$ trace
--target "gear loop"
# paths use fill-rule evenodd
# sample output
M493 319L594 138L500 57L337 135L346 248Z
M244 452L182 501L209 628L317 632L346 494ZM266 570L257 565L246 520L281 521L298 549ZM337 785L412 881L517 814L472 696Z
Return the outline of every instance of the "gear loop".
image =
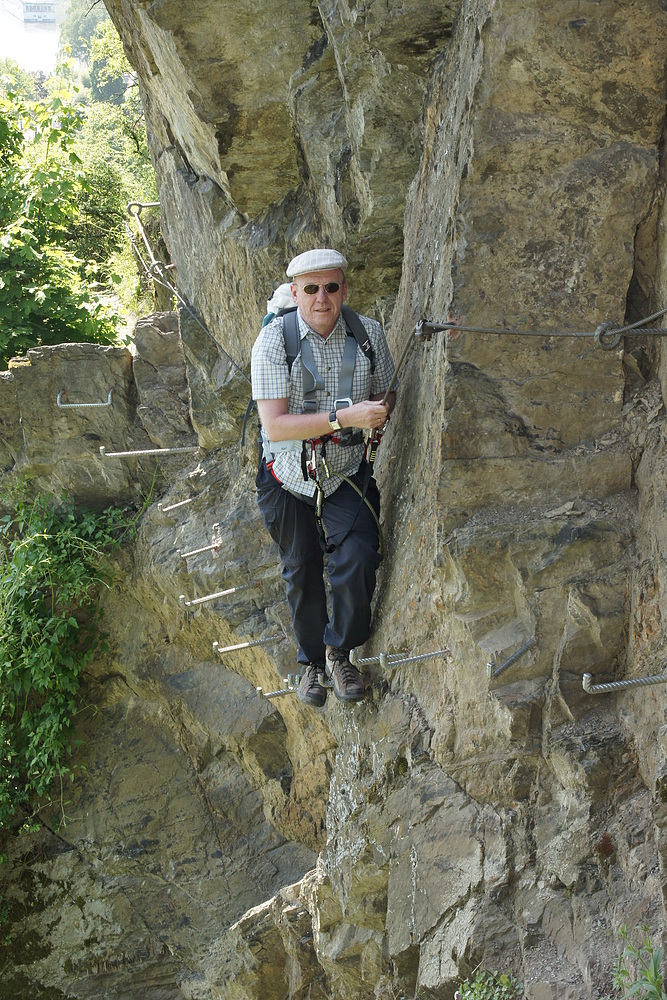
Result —
M594 340L595 344L604 350L609 351L616 349L619 345L623 335L619 332L620 328L615 324L611 322L604 322L597 327L594 334Z

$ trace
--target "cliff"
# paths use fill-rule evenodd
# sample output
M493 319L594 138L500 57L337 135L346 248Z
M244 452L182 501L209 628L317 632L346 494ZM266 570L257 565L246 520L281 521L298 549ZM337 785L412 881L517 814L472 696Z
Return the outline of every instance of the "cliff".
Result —
M183 295L211 331L209 337L186 309L139 323L135 351L77 346L35 350L0 380L0 440L4 472L89 503L136 502L152 488L156 458L105 458L98 451L201 446L160 460L137 542L119 561L116 587L102 598L111 649L87 671L76 761L86 765L70 792L65 827L48 811L41 832L10 841L0 878L11 905L3 989L13 1000L62 997L215 1000L452 997L458 980L476 967L514 969L532 1000L595 998L609 990L619 926L649 923L663 936L667 734L663 685L589 694L582 683L646 677L664 671L666 362L657 336L629 336L607 351L590 336L559 336L637 320L667 306L663 148L667 11L661 0L482 0L255 5L207 0L105 0L141 82L160 196L163 229ZM460 314L465 326L538 332L542 335L473 333L414 342L378 461L386 549L371 641L359 655L404 654L364 665L370 693L362 705L306 709L293 695L264 699L295 666L292 638L221 654L213 649L290 632L277 559L253 502L255 443L239 444L250 351L268 298L293 253L327 243L347 252L351 306L383 319L396 357L417 320ZM113 405L103 410L57 410L55 398L104 400L113 386ZM495 677L495 667L533 639L521 656ZM236 586L237 593L199 604L185 603Z

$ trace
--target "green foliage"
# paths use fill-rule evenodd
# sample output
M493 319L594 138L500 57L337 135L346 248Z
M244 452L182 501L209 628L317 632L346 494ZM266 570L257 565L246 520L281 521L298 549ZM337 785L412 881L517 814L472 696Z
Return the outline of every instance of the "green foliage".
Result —
M125 56L120 38L112 22L109 20L99 23L92 36L90 44L90 75L92 96L95 101L121 104L127 87L126 80L132 73L131 68Z
M0 86L4 94L9 90L16 92L20 92L25 98L34 99L38 98L37 88L37 84L34 76L21 68L14 60L7 57L0 60Z
M127 218L126 207L131 200L151 201L156 199L154 174L146 146L145 130L137 128L138 136L133 135L137 120L131 112L130 105L126 102L121 106L105 103L92 103L86 111L82 126L77 135L75 149L82 162L82 171L87 183L78 200L78 214L70 230L72 246L80 257L97 261L104 279L114 272L113 259L117 259L127 242L124 222ZM130 256L128 264L136 279L136 268Z
M73 56L80 59L86 58L93 34L100 23L109 20L108 14L102 0L70 0L67 10L62 22L60 32L60 46L69 46Z
M119 543L125 521L119 509L111 508L101 514L75 510L71 503L57 504L52 496L39 495L30 502L23 491L11 499L13 511L0 519L0 762L0 830L9 826L19 810L26 816L45 799L55 779L70 777L71 725L75 714L81 671L104 643L99 632L100 613L95 600L100 585L109 585L110 569L104 554Z
M140 275L124 229L129 201L157 201L155 178L147 147L145 124L136 79L125 57L120 39L103 6L88 0L71 0L62 41L68 44L54 74L47 79L24 73L8 60L0 64L0 111L0 367L30 347L75 341L107 343L129 336L132 322L126 318L124 330L117 310L133 314L155 308L152 285ZM81 93L81 73L69 51L90 57L90 93ZM158 231L149 233L154 244L160 240ZM147 225L160 220L155 212Z
M72 147L82 120L81 111L55 97L47 103L35 102L28 104L15 94L0 101L0 359L6 364L10 358L40 344L50 345L65 342L111 343L115 339L117 318L93 291L86 263L67 247L68 233L77 216L79 199L88 187L80 169L80 159ZM28 145L33 147L30 157L25 151Z
M651 938L651 929L646 925L642 925L639 929L641 933L640 943L636 946L631 943L627 927L620 928L620 936L625 942L625 947L619 958L613 973L614 995L624 998L634 997L638 1000L667 1000L667 994L663 986L662 961L662 947L654 948Z
M477 969L474 979L467 979L460 984L456 995L459 1000L518 1000L523 994L522 985L516 981L510 968L509 973L492 973L481 969Z

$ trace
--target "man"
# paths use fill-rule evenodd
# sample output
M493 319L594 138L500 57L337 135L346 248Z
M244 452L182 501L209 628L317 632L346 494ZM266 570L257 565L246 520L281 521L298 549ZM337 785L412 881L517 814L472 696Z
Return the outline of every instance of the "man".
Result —
M252 350L252 383L262 428L263 455L257 474L258 502L267 529L278 545L298 649L298 662L305 667L298 689L300 701L322 708L328 692L319 679L329 677L336 697L349 702L361 701L365 694L363 679L349 660L349 651L369 639L372 601L379 561L379 493L365 461L361 431L381 430L395 404L394 392L382 403L395 369L380 323L366 317L351 317L348 328L341 309L347 297L346 258L335 249L315 249L295 257L286 268L297 313L277 317L262 329ZM286 347L286 326L291 321L300 349L290 368ZM327 551L332 614L329 618L324 577L323 549ZM358 346L350 330L359 319Z

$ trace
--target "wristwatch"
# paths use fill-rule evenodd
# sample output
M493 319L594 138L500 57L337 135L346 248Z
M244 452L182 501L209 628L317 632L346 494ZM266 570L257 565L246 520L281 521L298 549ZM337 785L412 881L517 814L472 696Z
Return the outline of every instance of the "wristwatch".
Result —
M340 424L337 418L335 408L329 414L329 425L332 431L339 431L342 429Z

